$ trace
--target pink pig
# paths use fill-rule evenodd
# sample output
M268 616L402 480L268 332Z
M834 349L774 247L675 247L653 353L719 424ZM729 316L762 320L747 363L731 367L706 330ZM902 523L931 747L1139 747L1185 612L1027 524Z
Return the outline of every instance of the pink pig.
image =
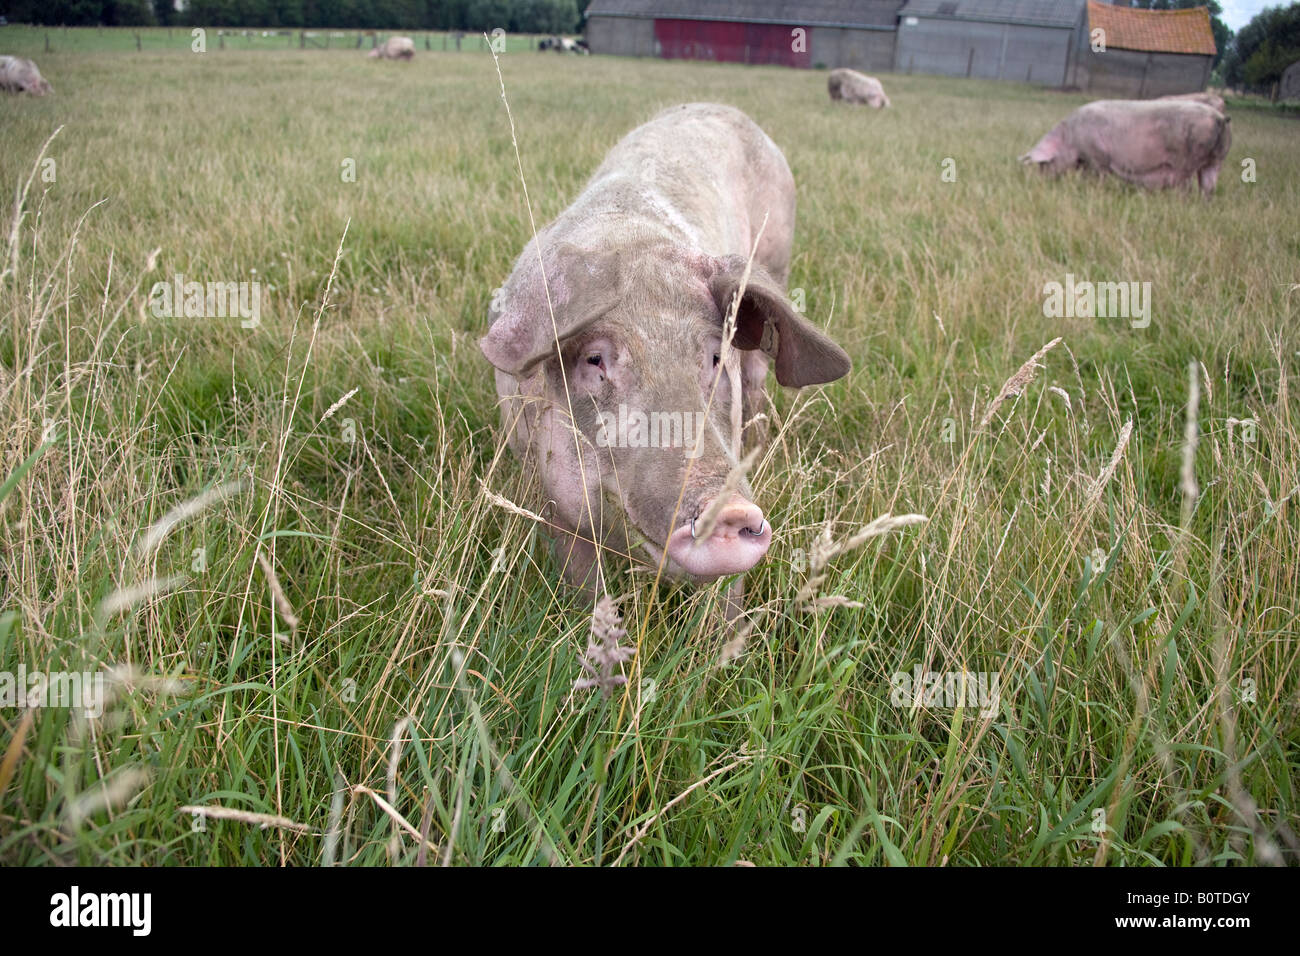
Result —
M837 380L851 368L848 355L794 308L784 293L794 228L794 178L780 150L752 120L734 108L710 103L670 107L616 144L575 201L528 243L490 309L490 328L479 344L495 370L504 430L511 447L538 475L565 576L588 590L604 586L603 562L613 555L631 557L671 575L702 582L747 571L765 556L773 531L747 480L725 482L747 448L759 444L769 361L780 384L794 388ZM739 306L732 350L722 350L723 325L765 217L766 223Z
M878 79L854 70L845 68L838 68L831 71L828 76L828 94L833 101L841 101L852 104L864 104L876 109L887 108L891 105L890 101Z
M1078 167L1115 175L1127 181L1152 189L1199 185L1205 197L1213 193L1221 167L1231 145L1230 119L1210 106L1190 100L1100 100L1080 107L1043 136L1030 152L1020 158L1022 163L1033 163L1053 174Z

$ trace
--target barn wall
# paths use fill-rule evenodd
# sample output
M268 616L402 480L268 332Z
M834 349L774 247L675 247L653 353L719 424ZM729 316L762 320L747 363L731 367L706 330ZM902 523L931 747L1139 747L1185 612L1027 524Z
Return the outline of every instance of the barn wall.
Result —
M1110 48L1104 52L1087 52L1080 60L1080 85L1090 93L1127 98L1151 98L1170 94L1203 91L1208 80L1212 58L1204 55L1153 53Z
M1065 85L1073 32L1064 29L1024 26L1007 26L1008 41L999 79L1055 86Z
M813 27L810 36L810 52L813 65L822 65L828 68L846 67L869 72L882 72L892 70L894 61L896 32L892 30L870 30L818 27Z
M915 72L997 79L1057 86L1065 85L1074 30L1026 25L923 18L905 18L898 29L894 69L898 72ZM907 19L917 19L916 25L907 25Z
M586 38L592 53L627 56L655 56L654 20L628 17L609 17L593 16L587 21Z
M1278 99L1300 99L1300 61L1292 64L1283 71L1279 82Z

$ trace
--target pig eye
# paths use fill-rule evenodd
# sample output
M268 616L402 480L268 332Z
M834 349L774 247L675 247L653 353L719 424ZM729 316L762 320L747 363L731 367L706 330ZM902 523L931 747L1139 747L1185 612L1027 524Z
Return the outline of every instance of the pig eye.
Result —
M713 354L713 366L716 367L718 366L720 361L720 356L717 354Z
M586 359L587 364L599 368L602 372L606 371L602 354L595 353L587 356Z

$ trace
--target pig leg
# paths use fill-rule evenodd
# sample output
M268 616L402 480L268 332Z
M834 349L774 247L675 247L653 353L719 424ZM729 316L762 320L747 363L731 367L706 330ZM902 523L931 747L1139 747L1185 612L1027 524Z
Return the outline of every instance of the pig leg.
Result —
M574 587L580 591L585 599L594 601L599 592L600 573L595 546L589 541L566 529L556 530L554 545L555 558L560 564L566 580Z
M1210 198L1215 189L1222 164L1216 163L1200 170L1198 176L1200 188L1202 193L1205 198Z

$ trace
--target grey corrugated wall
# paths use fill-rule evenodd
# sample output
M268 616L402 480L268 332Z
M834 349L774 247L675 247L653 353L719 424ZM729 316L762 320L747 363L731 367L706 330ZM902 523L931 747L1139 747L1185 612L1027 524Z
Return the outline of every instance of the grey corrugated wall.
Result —
M868 30L844 28L814 27L811 32L810 52L813 65L831 68L846 67L871 72L889 71L893 68L895 32L891 30Z
M654 20L647 18L593 16L587 20L585 39L593 53L629 56L655 56Z
M1065 85L1075 30L1019 24L925 18L903 18L898 29L894 66L895 72L914 72L999 79L1055 86ZM916 25L908 25L907 19L917 19Z

